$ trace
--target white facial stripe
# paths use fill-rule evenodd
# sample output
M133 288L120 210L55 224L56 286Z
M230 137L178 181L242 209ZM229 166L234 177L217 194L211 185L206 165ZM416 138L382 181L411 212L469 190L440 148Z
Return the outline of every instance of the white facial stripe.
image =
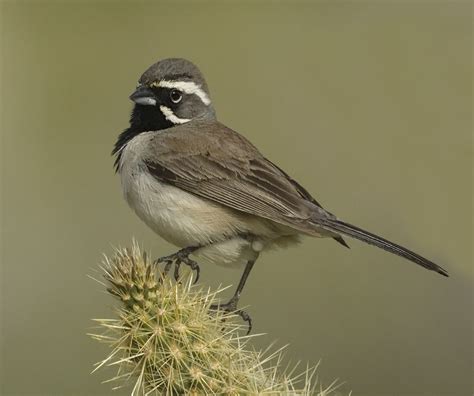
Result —
M190 121L190 119L186 119L180 118L175 115L171 109L165 106L161 105L160 108L161 112L162 112L166 119L174 124L182 124Z
M151 84L158 87L167 88L172 88L180 90L188 94L194 94L198 96L205 105L209 105L211 102L208 96L204 90L200 86L195 83L191 81L171 81L163 80L156 83Z

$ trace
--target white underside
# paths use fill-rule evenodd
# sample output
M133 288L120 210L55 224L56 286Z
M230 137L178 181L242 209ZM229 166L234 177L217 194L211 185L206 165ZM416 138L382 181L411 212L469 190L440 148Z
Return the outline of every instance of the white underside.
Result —
M197 259L227 266L243 266L248 260L255 259L260 251L279 245L297 242L296 232L289 228L255 216L245 214L201 198L177 188L157 181L144 167L138 154L141 153L140 146L146 143L150 133L145 133L133 138L123 150L121 165L121 179L125 198L130 206L145 223L164 239L180 248L199 245L204 246L195 252ZM242 237L243 233L255 236L251 239Z

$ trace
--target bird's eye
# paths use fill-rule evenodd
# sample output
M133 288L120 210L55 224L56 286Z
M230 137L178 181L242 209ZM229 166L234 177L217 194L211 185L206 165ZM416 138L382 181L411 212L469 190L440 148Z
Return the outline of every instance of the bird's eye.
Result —
M182 94L179 90L173 89L170 93L170 98L172 102L176 104L180 102L182 99Z

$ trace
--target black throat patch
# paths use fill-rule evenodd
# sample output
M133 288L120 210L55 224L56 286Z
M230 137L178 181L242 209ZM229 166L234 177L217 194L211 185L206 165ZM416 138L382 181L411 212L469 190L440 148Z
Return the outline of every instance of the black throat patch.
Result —
M118 171L122 153L129 141L143 132L157 131L169 128L175 125L172 122L168 121L159 109L155 106L138 105L135 105L130 118L130 127L125 130L119 135L111 154L116 156L114 163L114 167L116 172Z

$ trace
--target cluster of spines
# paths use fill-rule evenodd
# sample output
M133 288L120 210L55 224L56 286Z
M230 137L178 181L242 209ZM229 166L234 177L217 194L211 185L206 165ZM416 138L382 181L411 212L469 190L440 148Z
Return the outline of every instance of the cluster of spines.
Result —
M306 395L310 394L327 395L332 387L316 392L314 388L315 382L313 376L315 369L308 369L296 377L303 379L302 389L295 391L297 380L289 372L280 372L282 349L270 354L256 351L248 344L249 336L242 336L242 326L232 320L235 315L219 311L210 311L210 306L220 291L213 292L192 286L191 277L187 276L179 282L174 282L170 278L157 276L155 266L135 244L131 249L118 250L112 259L105 258L103 268L108 292L119 299L123 305L117 309L118 318L96 320L105 331L101 334L93 334L93 338L109 344L113 350L109 356L97 365L96 370L105 365L118 367L117 375L110 381L122 381L121 386L133 382L132 395L165 394L173 395L184 394L291 394Z

